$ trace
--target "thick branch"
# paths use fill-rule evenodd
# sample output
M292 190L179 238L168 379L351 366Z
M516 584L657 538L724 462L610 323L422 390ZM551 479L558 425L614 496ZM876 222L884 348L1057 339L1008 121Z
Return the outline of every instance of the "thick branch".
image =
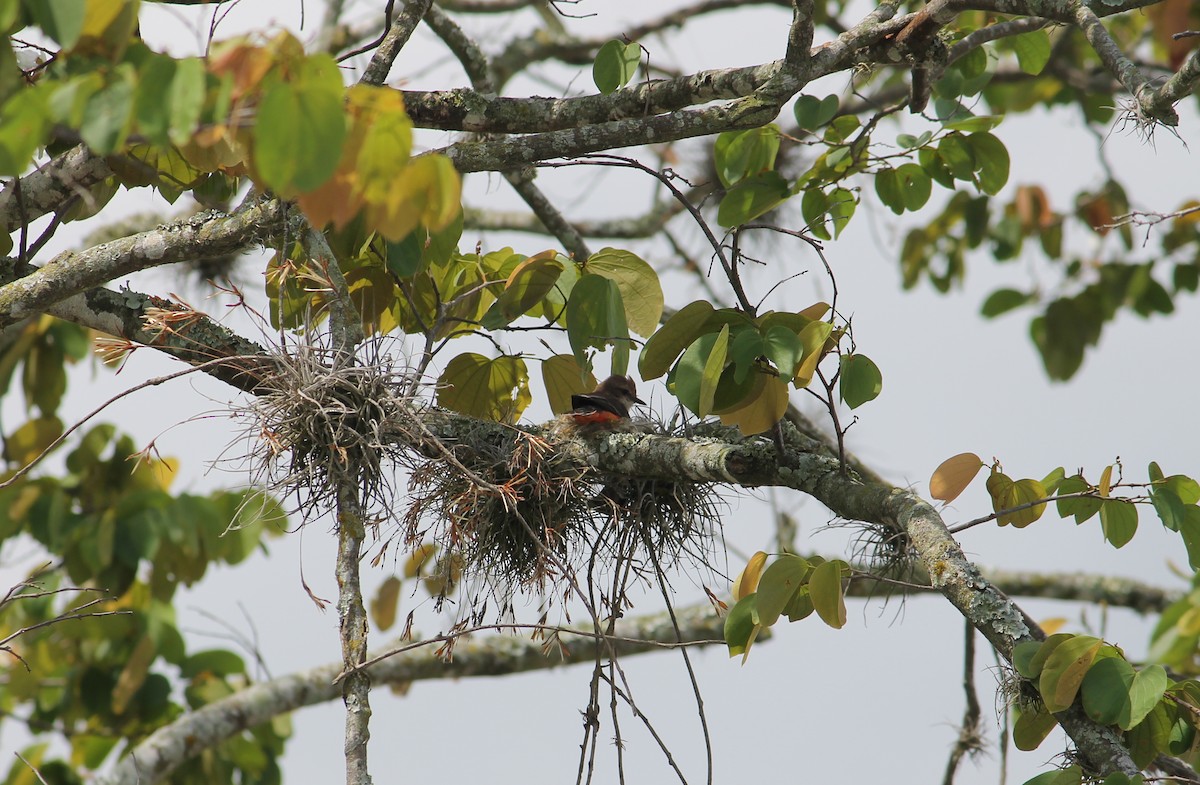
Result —
M361 83L379 85L384 84L396 58L411 36L420 20L432 4L432 0L416 0L404 3L404 9L385 34L367 66L360 80Z
M546 159L577 156L586 153L676 140L717 133L728 130L758 127L772 121L778 113L779 106L750 97L721 106L657 116L641 120L627 120L604 123L584 128L577 128L499 140L461 142L433 151L448 155L460 172L505 171Z
M92 155L85 145L79 145L53 159L38 169L21 178L20 201L23 205L23 210L16 197L16 190L11 184L0 193L0 223L5 233L10 233L21 227L23 212L25 221L30 222L57 209L71 196L82 193L113 174L105 159Z
M978 568L968 560L931 504L905 489L863 481L845 471L834 456L819 443L789 428L783 456L773 442L763 439L739 440L735 432L720 431L715 439L694 439L662 436L630 430L602 433L588 440L574 440L560 445L560 455L566 460L601 473L636 478L733 484L742 487L777 486L792 488L812 496L843 518L874 524L903 534L934 586L1008 660L1016 644L1045 636L1025 612L982 576ZM1122 771L1132 776L1138 770L1113 730L1095 725L1079 710L1073 709L1056 716L1090 767L1100 772ZM483 437L475 430L468 438L457 433L456 417L431 412L424 417L429 432L459 446ZM413 444L416 449L430 450L433 445Z
M164 780L177 766L226 739L289 711L337 699L343 692L336 679L345 670L340 662L255 685L184 716L155 732L121 759L109 776L98 779L99 785L153 785ZM596 643L588 627L551 636L553 644L508 635L458 639L452 660L444 660L428 647L410 649L384 659L369 667L365 675L373 684L401 684L418 680L497 676L593 662ZM636 654L684 643L721 643L723 622L708 604L676 610L678 633L666 613L620 620L607 644L616 656Z
M136 271L192 259L214 258L242 250L268 236L286 216L286 206L277 199L269 199L250 206L231 215L200 214L182 222L99 245L79 252L65 252L34 272L0 288L0 328L45 310L57 303L119 277Z
M686 76L631 85L607 95L596 94L570 98L512 97L489 95L467 89L430 92L403 91L407 113L418 127L488 133L528 133L552 131L617 120L656 115L719 100L740 98L750 94L778 71L779 62L772 62L757 66L703 71Z

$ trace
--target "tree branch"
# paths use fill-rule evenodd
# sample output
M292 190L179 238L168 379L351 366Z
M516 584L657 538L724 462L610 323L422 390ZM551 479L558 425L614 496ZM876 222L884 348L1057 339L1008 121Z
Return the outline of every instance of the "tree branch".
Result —
M203 707L154 732L120 760L110 774L97 780L100 785L153 785L164 780L177 766L224 740L289 711L334 700L343 694L336 678L343 672L343 663L335 663L259 684ZM596 639L590 624L577 628L553 630L549 644L535 640L496 635L476 640L458 639L452 660L445 660L429 649L398 643L399 652L370 666L363 677L376 684L401 684L417 680L486 677L554 668L576 663L588 664L594 655ZM677 628L665 613L618 620L614 636L603 638L615 656L636 654L684 644L723 644L723 620L714 614L710 605L706 604L676 610Z
M82 193L113 174L105 159L91 154L85 145L80 144L56 157L36 170L20 178L20 192L24 207L24 220L30 222L57 209L71 196ZM21 228L22 215L17 202L15 185L11 183L0 194L0 222L6 234Z
M200 214L178 223L92 247L80 252L64 252L48 263L16 281L0 287L0 328L32 315L45 311L55 304L118 277L137 271L190 259L216 258L241 250L273 234L287 217L286 204L276 199L268 199L241 209L230 215Z
M1010 660L1015 645L1025 641L1042 639L1045 635L1026 613L984 577L965 556L933 506L907 490L880 483L865 482L850 473L821 444L788 427L782 448L765 439L739 439L734 432L723 428L704 441L638 432L608 432L560 444L559 454L563 461L601 473L631 478L732 484L744 487L778 486L796 489L815 498L839 516L902 533L937 590L977 629L1005 659ZM1112 729L1095 725L1078 705L1056 716L1090 767L1104 773L1120 770L1131 776L1139 770ZM458 433L457 423L466 419L429 411L422 417L429 433L460 448L482 438L481 432ZM415 450L430 450L433 445L409 442Z
M404 2L404 9L387 30L360 79L360 83L378 85L384 84L396 58L408 41L421 19L432 5L432 0L413 0L413 2Z

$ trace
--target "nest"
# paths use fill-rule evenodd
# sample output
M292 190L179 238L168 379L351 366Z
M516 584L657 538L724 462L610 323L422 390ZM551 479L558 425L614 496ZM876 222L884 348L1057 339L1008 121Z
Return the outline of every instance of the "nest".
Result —
M707 566L718 521L718 499L711 485L599 476L564 461L552 437L512 428L503 439L469 440L471 448L455 454L471 456L458 467L448 467L445 460L431 459L411 467L409 506L400 525L408 548L432 543L457 558L441 562L435 586L453 592L457 575L446 575L447 570L482 579L473 583L468 603L475 612L496 600L502 612L510 609L510 597L518 589L552 598L565 590L568 582L609 585L608 576L623 576L605 592L610 599L623 594L630 580L666 581L666 573L684 560Z
M275 357L277 372L268 380L270 392L258 396L247 406L259 447L251 452L255 482L272 492L298 499L297 508L305 517L334 507L339 488L356 487L364 510L389 510L394 500L393 463L403 449L387 436L392 423L404 418L412 405L406 368L397 367L377 342L367 345L354 363L347 362L330 348L304 343Z
M382 524L394 522L373 560L379 564L395 544L409 554L439 605L461 585L468 586L463 616L483 620L490 602L507 614L515 591L536 592L551 599L569 584L606 587L597 593L608 605L624 607L624 589L634 581L661 582L683 560L706 566L712 556L719 501L711 485L600 476L563 457L558 443L587 433L554 427L542 432L453 417L453 437L437 438L427 424L437 419L436 410L423 411L414 399L411 372L395 364L376 341L349 362L329 348L303 343L276 357L277 372L267 383L272 392L257 397L242 414L249 416L255 480L268 491L297 500L292 510L308 521L337 506L339 492L351 486L377 535ZM400 495L394 481L398 468L408 468L408 494Z

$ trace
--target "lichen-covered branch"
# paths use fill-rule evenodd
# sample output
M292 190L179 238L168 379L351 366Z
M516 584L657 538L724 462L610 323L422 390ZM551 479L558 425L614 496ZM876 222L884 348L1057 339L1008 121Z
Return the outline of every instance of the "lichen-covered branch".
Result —
M545 159L576 156L586 153L671 141L718 133L727 130L754 128L773 121L780 107L751 96L722 106L678 112L644 119L615 121L584 127L498 140L459 142L434 151L447 155L460 172L506 171Z
M202 213L177 223L75 252L65 252L31 273L0 288L0 328L31 315L45 311L55 304L119 277L136 271L192 259L214 258L243 250L269 236L286 217L286 205L277 199L267 199L244 208L230 215Z
M965 556L933 506L910 491L880 483L863 481L840 465L824 445L788 427L783 455L769 439L738 439L735 432L721 431L706 439L662 436L631 429L604 433L585 440L576 439L560 444L560 457L573 464L605 474L631 478L730 484L742 487L778 486L796 489L815 498L839 516L901 533L935 587L1007 660L1018 643L1045 637L1034 621L983 575ZM1058 714L1058 719L1090 767L1103 773L1119 770L1131 775L1138 770L1113 730L1095 725L1078 709ZM423 418L428 432L461 448L470 441L457 432L459 418L431 411ZM429 451L432 445L413 443L413 449ZM481 438L477 430L471 438Z
M257 684L188 714L153 733L119 761L110 775L98 779L98 785L153 785L166 779L180 764L231 737L284 713L337 699L343 691L336 678L345 671L341 662ZM364 678L375 684L399 684L428 679L450 679L504 675L594 662L595 638L590 624L576 630L549 631L549 642L511 635L458 638L452 660L439 657L430 646L408 648L376 662L367 669ZM615 656L633 655L684 644L722 644L723 621L707 604L675 609L675 622L665 613L621 619L606 642ZM407 648L403 642L397 642L395 649Z
M762 65L703 71L670 79L641 82L605 95L596 94L567 98L515 97L495 96L464 88L434 92L403 90L406 109L416 126L434 129L513 134L552 131L623 119L651 116L719 100L735 99L749 95L777 72L780 63L774 61Z
M1082 2L1078 2L1075 11L1075 20L1101 61L1129 92L1137 102L1145 116L1171 126L1177 125L1179 121L1178 115L1170 104L1162 105L1153 101L1148 79L1138 66L1129 59L1109 34L1095 13Z
M0 223L5 233L10 233L20 228L22 220L30 222L59 208L72 196L83 192L114 174L103 157L93 155L85 145L77 145L20 179L20 199L18 200L16 188L10 183L0 194Z
M395 60L411 36L421 19L432 5L432 0L415 0L403 4L403 10L391 24L364 71L360 82L366 84L381 85L385 82Z

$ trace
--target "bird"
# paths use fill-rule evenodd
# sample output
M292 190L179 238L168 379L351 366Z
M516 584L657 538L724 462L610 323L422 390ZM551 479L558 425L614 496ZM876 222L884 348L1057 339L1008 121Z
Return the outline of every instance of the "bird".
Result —
M631 377L622 375L612 375L600 383L590 394L572 394L571 399L572 409L571 414L576 424L610 423L623 419L629 419L632 404L646 404L637 396L635 383Z

